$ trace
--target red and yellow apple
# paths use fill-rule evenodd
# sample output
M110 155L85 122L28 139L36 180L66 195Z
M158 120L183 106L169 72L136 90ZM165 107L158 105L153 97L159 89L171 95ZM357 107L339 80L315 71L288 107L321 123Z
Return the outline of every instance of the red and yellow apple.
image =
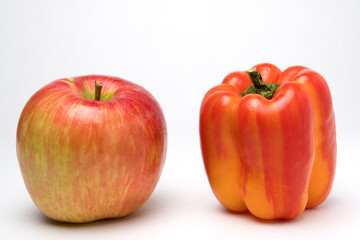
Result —
M161 109L158 103L150 93L140 86L120 78L96 75L90 75L53 81L34 94L26 104L19 119L16 144L19 164L26 187L34 203L44 214L53 219L66 222L88 222L106 218L115 218L125 216L135 211L142 206L152 193L159 179L165 160L167 141L166 123Z

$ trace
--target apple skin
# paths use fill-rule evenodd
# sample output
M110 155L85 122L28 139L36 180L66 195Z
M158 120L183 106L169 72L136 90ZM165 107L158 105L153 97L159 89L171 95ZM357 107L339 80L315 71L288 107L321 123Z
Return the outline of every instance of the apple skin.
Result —
M46 85L32 96L24 107L18 123L16 145L18 160L24 181L28 191L35 205L48 217L58 221L80 223L93 221L106 218L116 218L128 215L141 207L153 192L160 177L164 165L167 145L167 133L165 120L160 106L152 95L140 86L120 78L98 75L84 76L57 80ZM103 84L100 101L94 100L95 79Z

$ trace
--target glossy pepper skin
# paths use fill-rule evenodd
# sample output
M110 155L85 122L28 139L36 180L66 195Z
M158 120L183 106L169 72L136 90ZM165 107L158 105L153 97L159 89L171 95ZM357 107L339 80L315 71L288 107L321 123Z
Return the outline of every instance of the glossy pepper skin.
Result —
M237 212L249 211L258 218L265 219L292 219L300 215L305 209L314 207L322 203L330 193L334 178L336 162L336 141L335 120L330 91L324 78L313 70L300 66L293 66L282 72L275 66L271 64L260 64L253 67L261 74L264 83L279 83L280 85L270 100L258 94L249 94L243 97L241 95L252 83L246 71L240 72L233 72L226 76L222 83L208 91L203 99L200 112L200 134L202 154L207 175L212 189L216 197L225 208Z

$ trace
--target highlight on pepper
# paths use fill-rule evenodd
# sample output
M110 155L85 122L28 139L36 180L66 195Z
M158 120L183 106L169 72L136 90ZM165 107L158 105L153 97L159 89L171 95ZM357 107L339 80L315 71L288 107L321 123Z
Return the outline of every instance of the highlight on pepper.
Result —
M316 72L308 68L300 66L290 67L283 71L270 63L256 65L248 71L240 71L231 73L226 76L220 85L214 87L205 94L200 108L200 134L202 155L207 176L213 192L220 203L226 208L235 212L242 212L249 211L258 218L265 219L292 219L297 217L307 208L313 208L325 201L331 190L334 179L336 164L336 154L337 150L335 120L330 90L324 78Z

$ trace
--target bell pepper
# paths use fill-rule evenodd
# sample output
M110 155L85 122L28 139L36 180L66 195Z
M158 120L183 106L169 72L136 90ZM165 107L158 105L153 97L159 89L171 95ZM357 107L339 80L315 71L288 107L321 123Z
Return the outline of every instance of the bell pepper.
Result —
M305 67L297 66L290 67L282 72L276 66L267 63L257 65L248 71L234 72L226 76L220 85L214 87L205 94L200 108L200 137L202 154L205 168L211 188L219 202L229 210L237 212L249 211L258 218L265 219L292 219L298 216L307 208L312 208L319 205L327 198L333 185L336 163L336 138L335 119L330 91L325 79L318 73Z

